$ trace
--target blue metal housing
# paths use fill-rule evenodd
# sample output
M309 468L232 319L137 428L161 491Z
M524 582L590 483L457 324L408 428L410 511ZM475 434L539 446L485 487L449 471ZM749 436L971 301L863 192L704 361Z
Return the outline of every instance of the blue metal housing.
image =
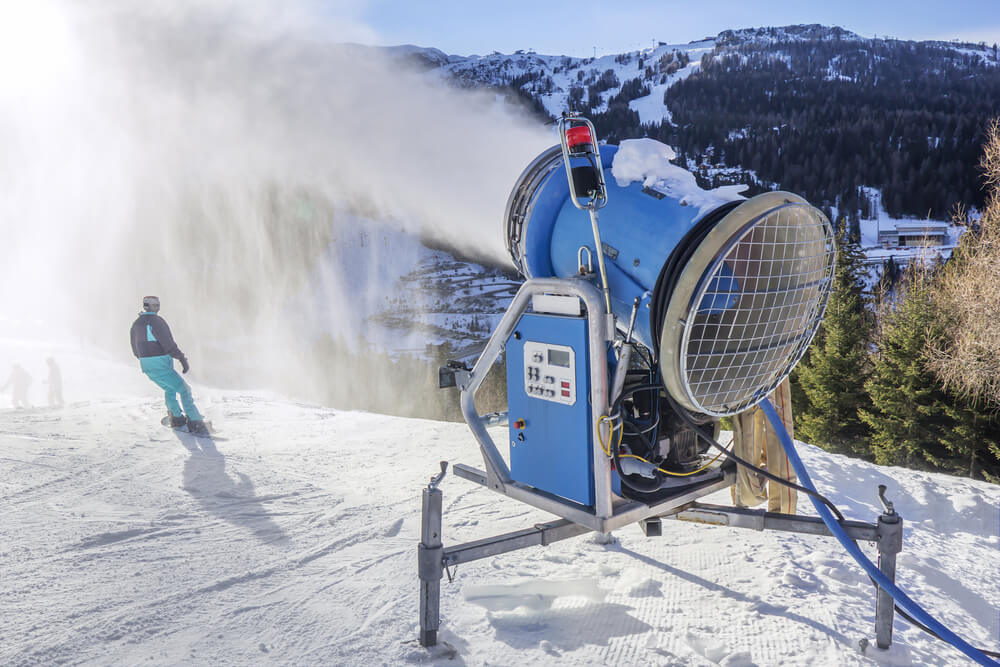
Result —
M530 313L523 315L506 344L506 357L511 479L587 506L594 506L593 441L591 430L590 384L587 323L585 318ZM525 346L528 342L570 347L576 355L571 374L575 383L575 402L570 406L528 394L527 386L535 381L525 377Z
M636 296L641 300L634 336L651 350L653 343L649 317L650 297L664 263L686 234L703 215L699 209L658 193L644 189L641 183L634 182L624 188L617 185L610 171L618 146L600 146L608 193L608 205L600 210L600 226L611 295L612 309L621 321L627 322ZM523 229L524 268L528 276L565 278L579 274L578 251L584 245L594 253L594 240L588 216L574 207L571 201L565 168L560 164L540 182L528 207Z

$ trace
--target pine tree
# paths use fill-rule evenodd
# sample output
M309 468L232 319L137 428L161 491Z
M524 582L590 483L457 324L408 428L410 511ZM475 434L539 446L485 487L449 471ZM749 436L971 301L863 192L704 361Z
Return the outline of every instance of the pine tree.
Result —
M940 443L945 439L948 419L944 414L946 398L934 378L925 368L925 350L928 328L933 326L934 316L924 269L908 269L895 310L886 307L882 314L881 330L877 343L877 353L871 376L865 385L871 399L872 407L859 410L860 417L872 430L871 438L876 462L880 464L912 464L921 461L935 465L949 455Z
M838 250L832 289L824 321L806 359L796 369L796 380L802 392L796 414L796 432L809 442L828 448L867 456L871 454L868 429L858 416L859 408L870 406L863 384L870 371L867 349L871 337L872 317L867 309L863 293L864 257L858 246L850 241L847 225L841 220L836 237Z
M1000 419L997 414L945 387L929 368L928 341L942 337L945 319L941 319L929 269L917 267L908 271L901 286L902 294L895 310L884 314L883 327L878 342L878 358L866 387L871 397L872 409L861 411L861 417L871 428L876 461L882 464L922 462L938 469L965 474L971 477L981 476L996 481L1000 478Z
M944 405L944 412L953 422L954 426L939 443L950 452L953 458L935 462L939 467L974 478L981 476L996 483L1000 481L1000 420L994 412L984 411L981 404L972 404L965 396L956 396L949 392L955 402Z

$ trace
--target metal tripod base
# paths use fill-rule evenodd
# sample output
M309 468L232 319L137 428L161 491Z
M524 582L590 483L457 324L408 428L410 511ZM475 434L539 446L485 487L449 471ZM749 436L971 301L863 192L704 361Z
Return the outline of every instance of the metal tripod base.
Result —
M440 583L446 569L461 564L533 546L542 546L590 532L593 528L562 519L536 525L530 528L446 548L442 545L442 493L433 480L423 493L421 542L418 547L418 573L420 581L420 645L436 646L440 620ZM825 524L819 518L689 502L663 515L641 519L638 523L648 537L662 535L662 519L668 519L739 528L832 536ZM895 581L896 556L902 549L902 518L892 510L890 505L874 524L845 520L843 527L853 539L876 543L879 569L891 581ZM875 624L876 645L882 650L891 646L895 603L885 590L877 589Z

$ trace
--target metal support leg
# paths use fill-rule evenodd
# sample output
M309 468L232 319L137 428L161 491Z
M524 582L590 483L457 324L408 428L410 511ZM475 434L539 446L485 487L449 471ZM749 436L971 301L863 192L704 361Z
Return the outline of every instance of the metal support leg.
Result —
M442 462L442 472L422 492L422 505L421 541L418 547L418 574L420 582L420 630L419 641L422 646L433 646L437 644L437 633L440 623L440 587L443 574L443 559L444 551L441 538L442 516L442 492L436 487L444 475L446 463Z
M888 502L884 500L884 486L880 486L880 496L886 504L886 510L877 520L878 536L877 546L879 570L891 581L895 583L896 557L902 548L903 521ZM892 639L892 629L894 617L894 600L887 592L879 588L877 594L875 622L876 644L879 649L886 649L890 647Z

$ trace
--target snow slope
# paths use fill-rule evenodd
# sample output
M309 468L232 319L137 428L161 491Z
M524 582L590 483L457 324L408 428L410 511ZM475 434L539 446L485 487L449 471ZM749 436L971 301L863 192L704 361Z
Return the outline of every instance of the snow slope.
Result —
M645 538L635 525L616 532L617 542L605 547L587 536L462 566L455 582L442 585L442 646L431 652L417 646L416 550L421 488L443 460L481 465L467 426L321 408L263 393L223 391L194 384L196 399L228 439L215 445L164 429L157 423L164 410L155 389L133 368L65 347L0 341L0 364L17 359L36 375L50 353L62 364L69 407L0 412L0 664L7 665L512 665L871 665L856 650L858 639L872 636L874 591L833 540L666 522L663 538ZM907 526L898 579L915 597L978 645L998 647L1000 486L908 470L879 468L803 445L803 455L817 482L851 518L870 520L876 516L876 484L885 483ZM449 475L443 483L446 545L523 528L552 517ZM895 664L964 665L961 655L897 619Z
M628 106L640 114L641 123L656 123L672 117L664 101L664 94L670 86L686 78L700 69L701 56L712 53L716 40L706 39L701 41L673 45L661 43L657 46L627 53L606 55L596 58L577 58L566 56L536 54L535 52L508 54L493 53L486 56L452 57L434 72L435 76L451 78L467 85L499 86L531 73L538 77L520 87L538 98L552 117L558 117L567 108L571 88L581 87L585 90L600 75L610 70L619 82L601 94L601 106L594 108L596 112L607 111L608 100L620 92L623 84L632 79L640 79L651 86L651 94L631 101ZM658 61L665 56L673 56L680 53L686 54L692 60L688 65L668 75L664 75L657 67ZM646 68L656 68L652 79L647 75ZM427 56L428 62L434 62L435 53Z

